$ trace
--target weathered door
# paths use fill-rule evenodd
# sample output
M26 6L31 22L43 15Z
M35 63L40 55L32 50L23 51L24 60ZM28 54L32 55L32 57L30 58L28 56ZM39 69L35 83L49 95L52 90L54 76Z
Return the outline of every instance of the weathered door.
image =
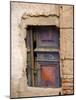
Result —
M28 50L26 51L28 51L27 55L28 53L27 60L28 62L27 63L28 67L27 65L28 72L27 77L28 75L28 83L30 86L43 87L59 87L60 85L60 62L59 47L59 32L58 28L57 28L54 26L48 26L50 27L46 26L32 26L34 27L29 27L28 30L29 31L27 37L27 44Z

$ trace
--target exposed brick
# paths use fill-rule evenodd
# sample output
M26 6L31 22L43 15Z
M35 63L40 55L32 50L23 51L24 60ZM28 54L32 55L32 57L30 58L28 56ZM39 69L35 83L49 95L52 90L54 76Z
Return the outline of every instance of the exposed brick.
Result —
M62 80L62 85L63 93L66 94L73 94L73 90L74 92L73 87L73 79L71 78L65 78L63 79Z
M65 78L61 80L63 81L61 82L66 83L73 83L73 79L71 78Z
M75 92L72 90L66 90L63 92L65 94L63 95L72 94Z

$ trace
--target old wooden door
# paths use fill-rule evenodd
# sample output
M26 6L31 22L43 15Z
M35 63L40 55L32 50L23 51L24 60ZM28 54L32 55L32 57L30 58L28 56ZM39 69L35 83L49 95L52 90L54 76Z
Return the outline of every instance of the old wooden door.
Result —
M27 37L27 63L28 75L27 73L28 79L28 85L32 86L41 87L59 87L60 85L60 62L59 47L59 31L57 27L55 26L32 26L27 29L28 32Z

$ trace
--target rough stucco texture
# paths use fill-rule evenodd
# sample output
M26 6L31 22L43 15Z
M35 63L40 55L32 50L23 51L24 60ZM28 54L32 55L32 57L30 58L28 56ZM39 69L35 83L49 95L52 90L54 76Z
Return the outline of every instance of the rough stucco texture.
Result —
M11 71L11 98L20 97L43 96L59 95L59 92L61 92L61 94L72 94L73 92L73 6L56 5L46 4L39 4L23 3L11 2L11 27L12 47L12 52ZM60 27L60 53L62 61L61 62L61 68L62 76L61 74L62 83L62 87L61 87L57 89L49 88L45 88L47 89L41 88L29 87L27 84L26 72L26 68L27 62L26 64L27 56L27 51L26 46L24 40L24 39L26 36L26 29L24 29L29 22L28 23L28 19L26 23L26 19L33 17L34 18L41 16L42 15L44 15L41 20L43 21L41 23L48 25L49 24L49 25L54 23L53 20L51 22L47 21L49 15L52 19L54 14L55 15L57 16L56 24ZM46 18L45 23L42 19ZM34 24L36 24L39 22L35 22ZM31 24L33 24L33 23L32 21ZM52 14L52 18L51 16ZM31 19L29 20L31 21ZM34 19L32 20L33 21ZM40 23L39 24L40 26Z

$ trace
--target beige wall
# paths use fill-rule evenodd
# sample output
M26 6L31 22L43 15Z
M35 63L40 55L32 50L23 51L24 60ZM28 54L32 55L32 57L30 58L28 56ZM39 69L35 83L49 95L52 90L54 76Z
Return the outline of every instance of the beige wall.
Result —
M61 51L61 59L63 59L63 63L62 70L63 74L62 77L63 75L62 80L62 84L63 94L73 94L74 90L73 92L73 44L74 46L73 41L74 41L73 38L73 30L74 32L73 28L74 30L73 23L73 6L62 6L61 10L60 11L60 28L61 42L60 41L61 47L60 45Z
M12 43L12 55L11 72L11 97L20 97L25 96L23 97L32 96L46 96L55 95L59 95L59 92L64 93L65 87L64 84L64 79L69 79L70 77L72 81L73 75L73 15L72 17L73 10L73 6L66 6L62 5L58 6L59 5L41 4L25 3L11 2L11 23L12 29L11 27ZM27 84L26 72L26 68L27 62L26 64L27 56L27 49L25 44L24 39L26 36L26 26L29 25L33 25L31 24L36 25L58 25L56 26L60 27L60 46L61 64L60 65L61 69L61 76L63 81L62 82L62 87L57 89L50 88L44 89L46 88L41 88L29 87ZM72 92L67 92L71 94L73 91L73 89L72 88ZM70 87L73 87L72 83ZM71 82L67 83L70 84L70 83ZM65 84L67 84L66 82ZM69 91L68 89L67 91Z

